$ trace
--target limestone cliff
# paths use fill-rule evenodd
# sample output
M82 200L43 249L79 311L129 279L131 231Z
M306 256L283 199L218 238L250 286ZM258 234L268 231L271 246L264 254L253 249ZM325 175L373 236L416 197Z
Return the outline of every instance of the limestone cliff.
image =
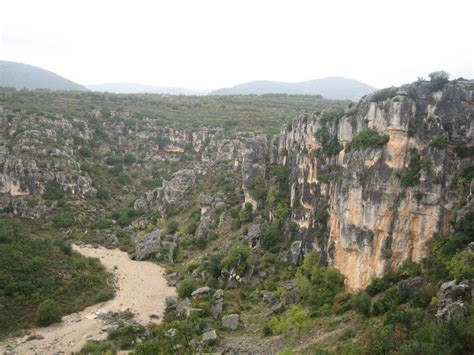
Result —
M426 242L436 233L447 233L461 203L457 176L473 162L473 137L474 123L473 80L447 84L442 91L433 91L429 83L414 84L366 97L344 114L325 112L297 118L282 128L278 145L278 162L288 165L291 172L291 193L292 219L299 227L298 241L293 245L300 248L300 253L313 249L321 251L328 264L336 267L345 275L349 289L358 289L366 286L374 275L380 275L390 268L395 268L407 260L420 261L425 255Z

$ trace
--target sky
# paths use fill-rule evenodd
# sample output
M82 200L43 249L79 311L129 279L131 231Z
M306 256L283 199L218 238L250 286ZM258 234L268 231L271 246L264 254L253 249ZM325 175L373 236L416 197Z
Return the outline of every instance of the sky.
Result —
M216 89L254 80L271 80L295 82L331 76L343 76L362 81L379 88L411 82L433 71L443 69L449 72L452 78L462 77L473 78L474 36L473 24L474 0L349 1L331 0L326 1L204 0L143 1L73 0L0 0L0 59L26 63L49 70L81 84L95 84L109 82L133 82L152 85L175 86L197 89Z

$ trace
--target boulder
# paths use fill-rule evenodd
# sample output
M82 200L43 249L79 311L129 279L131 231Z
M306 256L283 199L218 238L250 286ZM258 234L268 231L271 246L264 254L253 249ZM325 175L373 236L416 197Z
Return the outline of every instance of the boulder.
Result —
M207 343L211 343L216 341L218 338L217 334L215 330L213 330L203 333L203 342Z
M223 298L224 296L224 291L222 289L218 289L218 291L217 289L213 296L215 300L218 300Z
M438 308L436 316L438 320L450 320L457 317L464 316L468 314L469 307L472 301L474 280L465 280L458 283L454 280L442 284L438 292Z
M148 259L152 257L155 257L157 253L159 253L161 246L161 233L158 229L150 233L142 236L138 236L135 241L135 259L140 261Z
M255 248L259 247L259 243L260 231L261 225L259 224L254 224L249 227L247 234L247 238L249 245L251 248Z
M230 314L232 315L227 315L223 317L222 318L222 326L225 328L232 330L236 330L239 324L239 315L237 314Z
M209 294L210 292L210 288L206 286L204 287L199 288L194 291L193 291L191 295L195 298L200 296Z
M295 265L299 263L302 256L302 241L295 241L291 244L290 249L290 262Z
M178 304L178 300L177 297L171 296L170 296L165 299L166 308L169 309L176 309Z
M214 318L217 319L218 319L223 310L223 302L218 302L220 303L216 303L211 309L211 312Z

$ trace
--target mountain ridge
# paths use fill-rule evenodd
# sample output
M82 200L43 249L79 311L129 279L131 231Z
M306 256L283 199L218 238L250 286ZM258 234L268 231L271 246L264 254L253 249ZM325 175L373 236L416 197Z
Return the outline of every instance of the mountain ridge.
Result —
M92 91L106 92L123 94L140 93L164 94L179 95L206 95L211 91L207 90L196 90L188 88L177 87L171 86L166 86L150 85L138 83L130 82L112 82L108 83L105 83L89 85L86 85L87 88Z
M285 82L266 80L258 80L244 83L228 88L219 89L211 92L210 95L235 95L256 94L258 95L274 93L313 95L321 95L325 98L330 99L345 99L358 100L363 96L377 90L376 88L359 81L348 78L334 76L311 80L298 82Z
M0 60L0 87L13 87L17 89L42 89L57 90L80 91L89 91L85 87L61 76L51 71L47 70L28 64L16 62Z

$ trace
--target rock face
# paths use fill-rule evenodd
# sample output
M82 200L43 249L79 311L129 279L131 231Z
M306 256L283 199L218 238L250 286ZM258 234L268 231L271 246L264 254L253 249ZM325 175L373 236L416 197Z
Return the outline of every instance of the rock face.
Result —
M134 205L136 209L140 209L163 212L167 205L171 204L180 205L184 205L186 202L185 196L189 193L190 189L194 186L196 178L194 170L188 169L183 169L175 173L170 181L163 181L163 187L157 188L145 194L144 198L137 200Z
M227 329L231 330L235 330L238 328L239 322L239 315L237 314L230 314L232 315L227 315L223 317L222 318L222 326Z
M161 234L160 230L155 230L155 231L146 235L137 237L135 244L135 259L140 261L148 259L148 258L156 256L156 254L160 252L161 246Z
M366 97L346 111L330 110L299 117L281 127L280 134L273 137L249 132L229 132L221 128L182 129L165 127L146 117L137 124L125 113L107 118L98 111L87 112L91 119L82 120L57 113L45 114L0 108L0 130L5 134L0 136L0 211L12 212L25 217L35 218L57 207L57 202L33 198L44 195L52 183L62 193L77 196L76 202L96 194L88 164L94 165L97 159L112 161L117 156L131 155L140 159L125 168L130 172L142 165L151 169L156 163L189 160L189 165L181 164L176 172L159 187L140 194L133 207L162 214L170 204L186 206L197 190L196 184L212 175L217 166L227 173L237 200L261 210L265 196L257 181L267 174L267 163L285 165L289 172L290 212L289 222L296 227L284 257L294 263L300 263L305 252L314 250L319 252L323 262L339 269L346 277L348 287L353 290L365 287L374 276L379 276L391 268L395 269L407 260L420 261L426 254L426 243L434 233L448 234L452 222L463 216L474 204L474 181L464 188L468 193L467 201L459 202L458 178L462 171L472 164L474 121L474 80L447 83L441 91L433 91L430 83L405 85L386 95L379 92ZM199 197L201 216L195 235L206 235L225 219L225 210L234 203L215 192L207 192ZM168 260L173 259L175 240L152 233L137 239L136 257L140 259L166 254ZM258 248L260 231L256 225L249 228L247 239L251 247ZM94 157L86 150L94 146ZM238 282L232 278L227 287Z
M462 81L455 84L447 84L442 91L432 92L429 83L414 84L401 87L396 95L382 100L369 96L342 115L331 114L327 112L299 117L282 128L278 141L278 154L269 156L273 161L286 165L290 171L292 219L299 227L298 238L302 243L301 253L311 250L318 250L328 264L337 267L345 276L350 289L364 288L374 275L382 275L387 269L399 267L406 260L420 261L426 255L425 246L434 233L448 234L450 218L457 218L453 213L456 206L456 176L472 163L472 157L456 150L454 146L461 146L472 150L474 124L473 81ZM362 131L368 128L376 130L380 136L388 136L388 143L371 145L362 143L354 149L343 149ZM299 260L295 254L299 246L294 244L291 249L292 261Z
M461 316L465 316L468 314L469 308L474 297L474 280L466 280L456 283L456 279L442 284L438 293L438 310L436 316L439 320L449 320Z

